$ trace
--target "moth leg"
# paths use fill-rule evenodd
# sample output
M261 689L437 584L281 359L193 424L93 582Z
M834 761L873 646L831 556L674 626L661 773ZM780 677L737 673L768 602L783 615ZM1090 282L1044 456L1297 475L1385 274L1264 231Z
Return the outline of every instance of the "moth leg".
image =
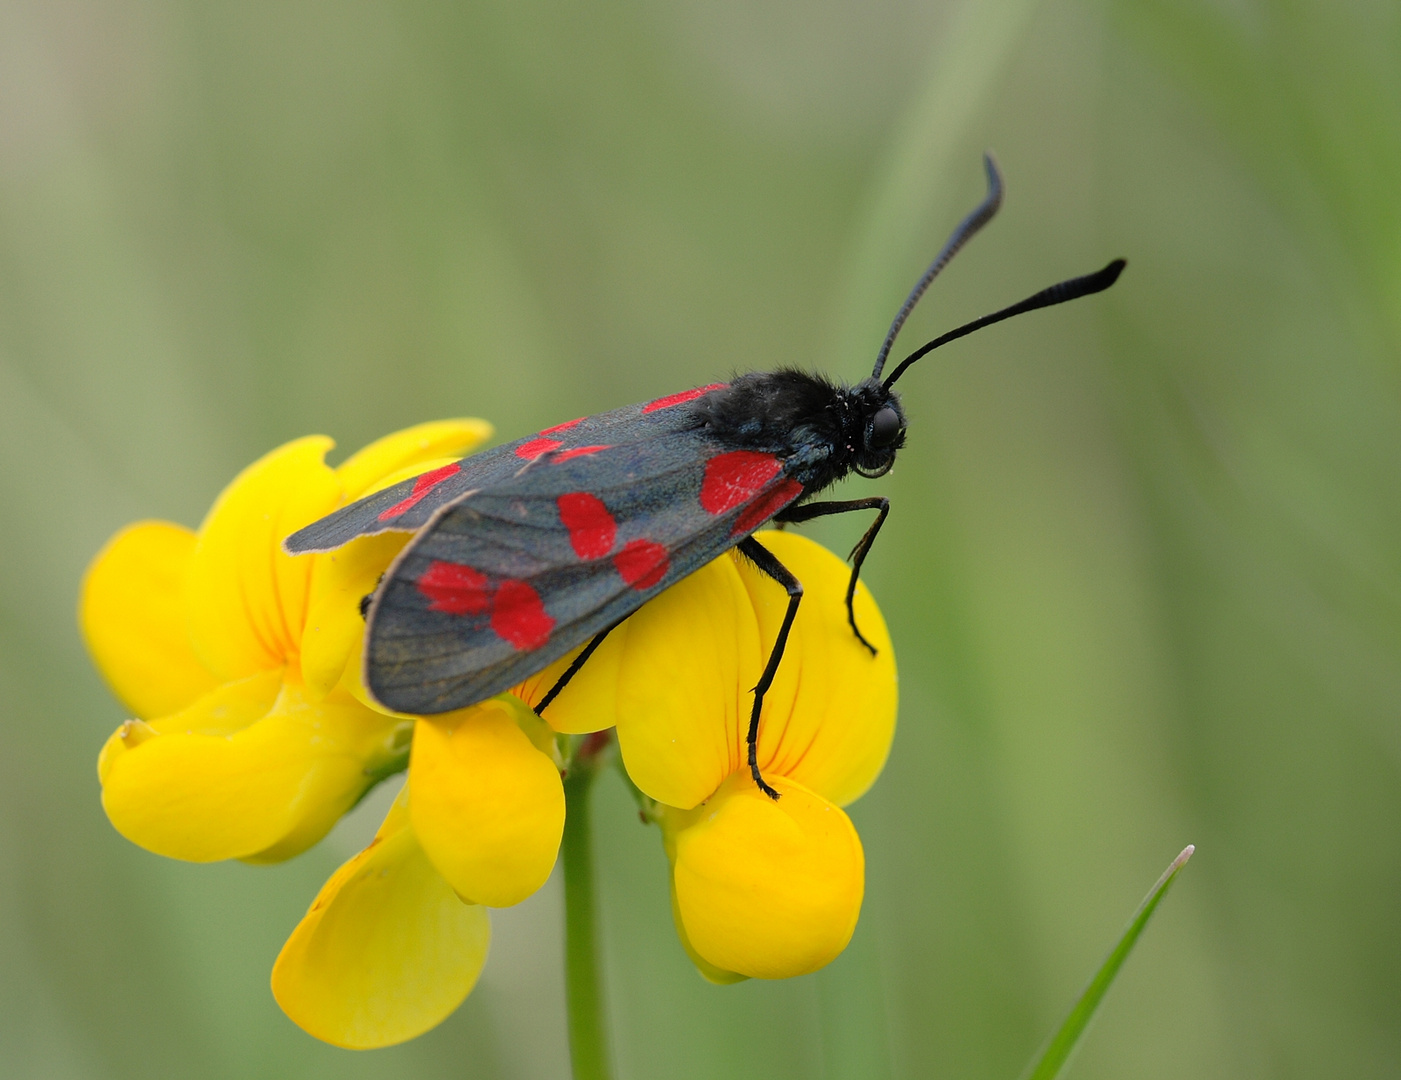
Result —
M537 716L543 717L543 710L553 702L593 654L606 637L625 620L619 620L593 637L585 647L575 658L533 710Z
M846 595L846 603L850 626L856 637L874 656L877 650L860 631L855 620L853 604L855 590L862 564L889 512L890 500L884 496L852 500L815 502L785 509L775 516L774 521L797 523L824 516L862 510L879 509L877 517L853 549L849 557L853 564Z
M383 582L384 575L382 572L377 579L375 589L361 597L358 606L359 611L362 621L367 619L369 609L373 601L375 593Z
M780 798L780 794L763 779L757 761L757 742L760 718L764 696L770 687L785 650L790 631L803 595L803 587L796 577L770 552L752 537L746 537L738 546L738 550L749 559L762 571L785 588L788 595L788 606L775 643L762 674L754 690L754 700L746 738L749 768L758 788L775 801Z

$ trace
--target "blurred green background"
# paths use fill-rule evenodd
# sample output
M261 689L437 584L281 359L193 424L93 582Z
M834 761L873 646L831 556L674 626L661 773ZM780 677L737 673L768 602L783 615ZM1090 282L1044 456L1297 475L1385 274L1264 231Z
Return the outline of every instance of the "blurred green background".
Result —
M1392 0L1111 0L521 2L10 0L0 5L0 488L6 509L0 593L0 1077L564 1077L559 881L496 920L494 951L479 989L441 1029L396 1049L355 1055L316 1043L280 1015L266 986L272 958L325 877L373 830L374 799L315 850L280 868L178 865L135 849L109 828L98 805L95 752L123 715L87 663L72 616L80 572L105 538L128 520L155 515L194 525L235 471L284 439L325 431L347 452L386 431L440 415L481 414L512 438L565 419L782 362L860 378L909 283L983 187L978 154L995 149L1009 181L1005 210L950 268L910 323L903 346L1122 254L1131 268L1112 293L995 328L923 361L902 383L912 434L896 472L875 484L896 506L866 574L890 621L903 674L900 730L885 776L853 810L868 852L868 897L852 947L825 972L784 983L710 987L693 972L671 930L663 852L613 777L598 790L607 971L620 1077L1012 1078L1069 1004L1154 878L1187 841L1199 850L1113 992L1071 1073L1080 1078L1401 1076L1401 8ZM815 535L845 546L860 526L828 523Z

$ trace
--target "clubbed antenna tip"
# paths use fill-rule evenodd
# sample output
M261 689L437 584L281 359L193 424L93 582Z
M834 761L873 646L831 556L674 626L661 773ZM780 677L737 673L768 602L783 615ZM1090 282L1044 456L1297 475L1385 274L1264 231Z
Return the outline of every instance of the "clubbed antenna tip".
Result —
M1013 305L982 317L946 333L923 346L904 359L882 385L888 389L909 366L938 347L1000 321L1037 309L1052 306L1105 290L1114 284L1126 266L1126 260L1119 257L1097 272L1057 283Z

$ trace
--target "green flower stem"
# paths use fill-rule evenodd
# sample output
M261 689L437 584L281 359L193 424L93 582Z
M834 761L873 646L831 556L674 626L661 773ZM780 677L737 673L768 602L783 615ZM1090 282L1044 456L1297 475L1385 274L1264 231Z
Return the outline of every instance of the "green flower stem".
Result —
M612 1076L604 994L599 959L591 828L590 794L599 766L598 755L608 747L608 733L588 737L576 753L564 782L566 818L562 842L564 875L566 938L566 991L570 1048L574 1080L608 1080Z

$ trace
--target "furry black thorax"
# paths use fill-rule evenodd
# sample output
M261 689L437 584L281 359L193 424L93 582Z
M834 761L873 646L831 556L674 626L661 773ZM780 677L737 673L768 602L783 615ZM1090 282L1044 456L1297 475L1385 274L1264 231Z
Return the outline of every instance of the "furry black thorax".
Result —
M853 471L875 477L888 471L904 441L905 418L897 394L870 378L851 387L795 368L744 374L695 402L692 414L719 443L739 448L775 453L787 463L787 473L803 485L807 496L821 490ZM893 443L882 447L870 446L873 420L877 413L888 406L899 418L899 435Z

